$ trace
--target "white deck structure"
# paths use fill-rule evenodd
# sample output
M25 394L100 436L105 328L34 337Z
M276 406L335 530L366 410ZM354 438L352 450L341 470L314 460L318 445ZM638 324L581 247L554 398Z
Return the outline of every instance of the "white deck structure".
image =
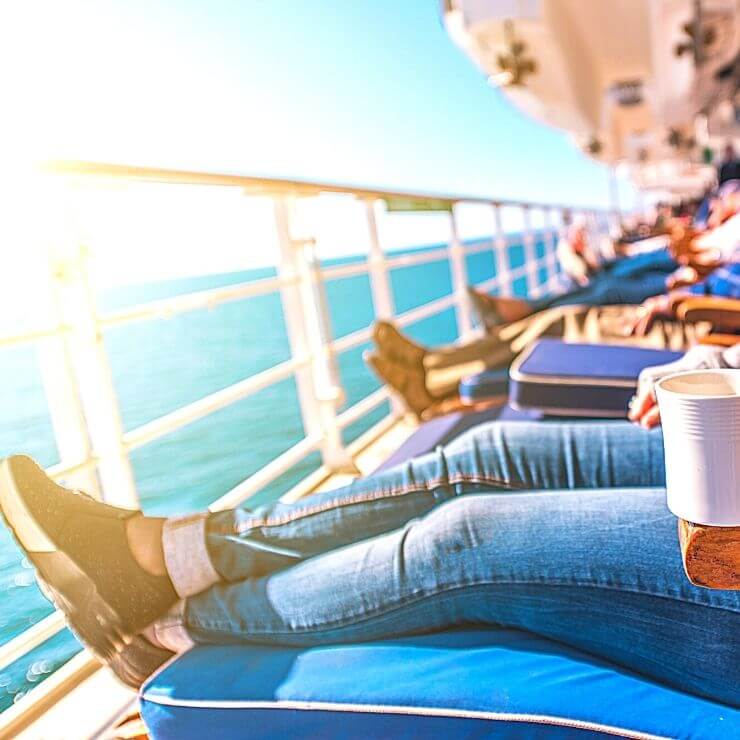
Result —
M740 75L740 2L734 0L516 0L444 0L444 20L450 37L515 106L536 120L568 132L587 155L629 171L639 188L674 190L681 195L698 195L714 182L714 170L704 162L705 148L718 153L726 140L740 141L736 89Z

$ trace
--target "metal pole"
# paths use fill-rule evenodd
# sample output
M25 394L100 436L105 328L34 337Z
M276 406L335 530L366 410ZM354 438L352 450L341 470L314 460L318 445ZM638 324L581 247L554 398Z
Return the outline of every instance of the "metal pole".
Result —
M139 504L135 481L129 458L122 440L123 431L118 402L102 334L98 326L95 300L86 269L87 253L83 246L58 260L54 266L54 287L62 321L70 329L65 335L65 352L74 373L80 406L84 414L92 452L96 459L103 501L124 507L138 508ZM69 440L69 445L79 446L80 441ZM70 401L70 408L79 401ZM73 433L78 437L79 429Z
M390 320L395 314L394 302L388 273L386 256L381 246L378 229L377 216L377 208L381 207L382 202L374 199L365 200L369 237L369 257L368 262L374 310L376 318Z
M523 240L527 293L528 297L536 297L539 293L538 278L537 259L534 235L532 230L531 219L531 212L529 206L522 206L524 226Z
M345 399L334 357L331 352L331 333L325 292L315 251L315 240L308 238L298 238L291 232L294 199L287 197L275 197L274 206L280 254L279 276L291 282L281 289L286 325L293 357L310 357L309 372L297 371L296 375L301 413L305 432L309 434L319 432L323 439L321 447L322 461L331 471L358 474L357 469L343 443L341 431L337 423L337 408Z
M449 212L450 239L449 244L449 259L451 271L453 291L455 295L455 304L458 332L459 337L463 338L469 335L473 328L470 302L468 294L468 284L465 252L459 237L454 204Z
M496 267L496 275L499 288L499 293L504 296L509 296L512 292L512 286L510 264L510 260L508 250L508 241L504 231L500 204L493 203L495 226L494 253L494 259Z
M546 247L545 262L547 273L547 283L548 291L552 290L555 285L557 278L557 251L558 231L554 228L553 219L553 208L547 208L544 212L546 228Z
M613 166L609 168L609 175L610 173L609 182L610 204L612 212L620 224L622 216L619 195L619 191L618 180L616 174L616 168Z
M87 460L93 457L83 409L77 387L72 360L64 337L60 335L39 341L36 346L38 360L57 449L61 465L73 464ZM65 483L96 497L101 498L99 481L93 469L86 469L65 476Z
M386 256L381 244L378 226L378 211L383 212L383 201L368 198L365 202L369 237L369 252L368 263L375 319L392 320L395 315L395 309ZM405 413L405 405L395 393L391 395L390 403L393 414L400 416Z

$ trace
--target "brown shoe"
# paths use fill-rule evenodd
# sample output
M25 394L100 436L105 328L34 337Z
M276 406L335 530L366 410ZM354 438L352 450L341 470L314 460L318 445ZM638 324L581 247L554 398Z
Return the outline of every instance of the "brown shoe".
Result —
M474 307L484 327L489 331L506 324L518 321L530 315L533 311L531 304L524 300L516 298L490 296L469 286L468 291Z
M383 355L365 352L363 356L366 363L371 367L381 380L391 386L403 399L407 405L418 417L428 408L438 400L430 395L426 389L424 372L420 366L412 367L400 364Z
M373 339L381 354L390 359L401 364L411 366L420 366L423 370L423 361L427 351L424 347L414 342L404 335L392 323L385 321L376 321L373 330Z

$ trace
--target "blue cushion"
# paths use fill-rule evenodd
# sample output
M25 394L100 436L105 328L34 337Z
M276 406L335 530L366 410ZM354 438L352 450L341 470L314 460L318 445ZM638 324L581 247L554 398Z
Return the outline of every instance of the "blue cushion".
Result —
M652 737L721 738L740 737L740 711L667 688L559 644L514 629L457 630L372 643L310 648L247 646L197 647L169 665L142 688L141 712L154 740L183 740L209 738L322 738L497 738Z
M501 405L478 412L457 412L438 417L422 424L405 440L403 444L382 463L374 472L380 472L392 468L413 458L430 452L440 445L446 444L478 424L494 420L509 421L533 421L541 418L542 414L534 410L516 410L508 406Z
M469 376L463 378L459 385L459 392L462 402L471 405L481 401L508 395L509 383L509 372L508 368L493 370Z
M625 417L629 400L635 391L639 374L645 367L665 364L681 357L683 353L617 345L569 344L556 339L545 338L538 341L511 366L509 400L513 406L523 409L537 409L549 415L604 417Z

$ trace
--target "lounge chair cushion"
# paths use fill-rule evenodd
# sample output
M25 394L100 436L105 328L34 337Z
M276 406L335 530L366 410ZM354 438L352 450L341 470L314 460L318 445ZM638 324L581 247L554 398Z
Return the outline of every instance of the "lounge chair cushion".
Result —
M463 378L459 385L459 392L462 402L471 405L484 400L501 396L507 397L509 387L509 372L508 368L497 370L492 370Z
M664 364L682 357L681 353L628 346L610 345L571 344L556 339L545 338L538 341L515 361L510 370L509 403L518 409L536 409L548 415L625 418L629 401L635 391L640 371L645 367Z
M141 689L141 712L154 740L313 738L325 740L355 738L526 738L651 737L718 738L740 737L740 711L679 692L564 646L520 631L501 629L452 631L376 642L313 648L246 646L197 647L167 666Z
M509 421L532 421L542 418L542 414L534 410L516 410L506 405L501 404L496 407L477 412L457 412L438 417L422 424L405 440L403 444L382 463L374 472L384 471L418 456L430 452L440 445L444 445L478 424L494 420Z

